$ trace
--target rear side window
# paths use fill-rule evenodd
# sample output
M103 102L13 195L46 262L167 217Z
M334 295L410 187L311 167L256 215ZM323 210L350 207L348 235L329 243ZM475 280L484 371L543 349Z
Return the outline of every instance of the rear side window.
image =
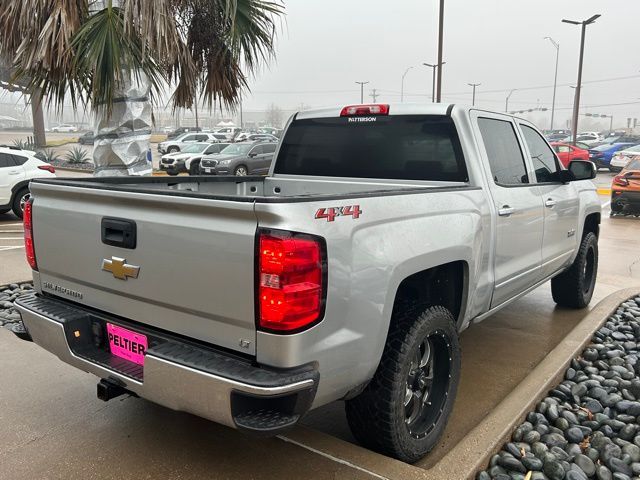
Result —
M12 167L15 166L14 162L11 155L3 153L0 153L0 168Z
M27 158L19 155L12 155L15 165L21 166L22 165L28 160Z
M537 181L540 183L547 183L557 181L555 173L559 170L556 159L556 156L540 135L533 128L520 124L524 138L530 153Z
M274 153L276 149L276 145L272 144L267 144L263 146L264 152L264 153L269 154Z
M296 120L291 124L282 141L273 173L279 174L386 179L468 182L468 175L456 129L451 118L444 116L412 115L392 116L370 117L376 120L362 122L346 117Z
M515 131L511 122L501 120L485 118L478 118L478 124L487 154L493 178L496 184L509 186L527 184L529 183L523 155L517 139Z

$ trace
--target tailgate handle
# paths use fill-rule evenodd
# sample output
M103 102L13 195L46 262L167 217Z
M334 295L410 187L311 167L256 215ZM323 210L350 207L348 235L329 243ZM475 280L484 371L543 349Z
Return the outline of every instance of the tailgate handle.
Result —
M104 217L101 223L101 238L103 243L107 245L128 249L136 249L136 244L137 230L135 222L130 220Z

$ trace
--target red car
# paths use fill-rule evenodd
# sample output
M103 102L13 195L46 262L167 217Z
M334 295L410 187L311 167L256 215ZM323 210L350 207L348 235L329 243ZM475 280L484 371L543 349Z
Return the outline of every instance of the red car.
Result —
M588 150L582 149L569 144L557 142L553 142L551 145L557 154L558 158L567 169L569 164L572 160L580 160L589 161L589 154Z

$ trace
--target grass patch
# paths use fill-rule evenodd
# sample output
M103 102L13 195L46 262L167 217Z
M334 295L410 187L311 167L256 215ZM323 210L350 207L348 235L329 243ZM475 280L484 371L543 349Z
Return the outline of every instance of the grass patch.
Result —
M76 138L67 138L52 140L48 140L46 146L49 147L57 147L73 143L77 143L78 141L78 137L74 137Z

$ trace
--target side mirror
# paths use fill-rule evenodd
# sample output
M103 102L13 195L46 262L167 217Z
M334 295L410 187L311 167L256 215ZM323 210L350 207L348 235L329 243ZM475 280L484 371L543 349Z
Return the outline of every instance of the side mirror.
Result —
M573 174L575 180L588 180L595 179L597 174L597 170L595 164L589 161L575 160L570 162L568 171Z
M251 158L253 158L257 156L257 153L253 152L252 152L247 155Z

